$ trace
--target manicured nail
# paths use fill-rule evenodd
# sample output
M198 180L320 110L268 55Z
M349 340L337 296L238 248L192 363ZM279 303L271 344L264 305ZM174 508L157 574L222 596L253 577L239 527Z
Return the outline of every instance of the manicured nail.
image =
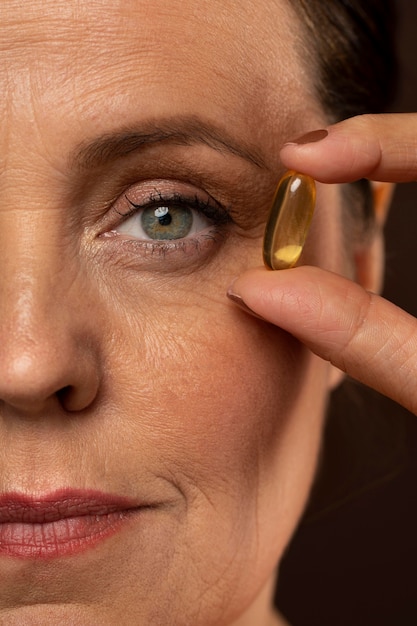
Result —
M251 309L250 309L244 301L242 297L230 291L227 292L227 297L237 305L240 309L256 318L257 318L263 321L268 321L263 318L257 314Z
M284 145L301 145L318 142L322 140L327 137L329 133L326 129L318 129L307 133L298 138L291 141L285 143Z

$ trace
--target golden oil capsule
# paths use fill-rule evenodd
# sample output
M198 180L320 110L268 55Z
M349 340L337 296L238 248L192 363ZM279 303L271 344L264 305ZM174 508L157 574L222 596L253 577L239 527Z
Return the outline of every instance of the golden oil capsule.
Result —
M281 179L276 190L265 231L263 246L263 256L265 265L269 268L275 270L290 268L296 264L302 252L313 215L315 206L316 192L315 181L309 176L292 171L288 171Z

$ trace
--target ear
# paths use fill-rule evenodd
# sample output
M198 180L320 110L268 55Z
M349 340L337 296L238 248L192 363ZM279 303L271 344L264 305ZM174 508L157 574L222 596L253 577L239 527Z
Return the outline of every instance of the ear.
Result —
M381 292L383 286L384 266L384 240L383 231L394 191L396 186L392 183L380 182L371 181L371 185L373 200L374 224L370 237L364 244L359 247L354 256L355 276L355 280L363 287L367 290L377 293ZM333 366L329 380L331 389L336 388L344 378L345 374Z

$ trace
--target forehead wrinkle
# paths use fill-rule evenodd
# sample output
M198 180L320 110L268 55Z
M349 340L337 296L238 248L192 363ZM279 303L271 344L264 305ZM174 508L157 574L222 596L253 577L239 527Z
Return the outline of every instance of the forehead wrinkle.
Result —
M273 141L273 132L265 136L265 128L282 127L283 123L294 115L294 97L299 69L292 62L294 55L287 23L281 7L276 12L250 1L223 3L219 0L200 0L189 2L154 0L120 1L94 0L87 2L71 0L32 0L27 22L28 31L41 42L42 29L34 33L35 17L40 19L44 34L50 38L44 50L36 45L21 55L20 65L35 76L32 84L37 106L42 114L40 120L51 138L59 136L61 128L70 128L75 139L102 134L120 126L121 120L131 127L139 117L148 120L153 113L161 117L171 113L201 114L210 119L222 119L225 128L244 127L251 138L251 143ZM0 19L5 6L18 5L23 16L22 1L0 0ZM59 18L61 9L76 21L73 25ZM274 19L274 23L259 19L264 12ZM70 141L59 147L59 154L64 154ZM13 61L12 57L9 64L14 74Z
M234 72L230 74L230 64L234 55L233 48L237 45L231 38L220 47L217 37L226 38L224 23L220 23L215 33L204 28L195 19L195 15L181 16L177 22L174 10L175 19L168 20L166 15L150 27L147 21L126 20L118 14L118 21L112 22L107 15L100 15L100 20L78 18L74 25L54 16L43 16L13 23L7 28L0 26L4 36L0 38L1 63L11 72L30 72L36 77L32 84L39 84L38 92L41 98L46 100L51 86L54 98L58 95L54 87L67 88L72 74L77 82L83 81L82 94L88 108L89 96L93 99L102 92L103 97L113 96L119 90L123 91L123 79L130 89L135 85L151 87L153 83L164 80L178 91L181 84L183 88L202 91L207 87L192 79L199 74L210 77L218 100L227 101L232 91L242 91L250 76L252 63L243 60L240 52L239 63ZM176 41L181 33L182 46L170 45L171 41ZM196 68L190 77L190 66ZM177 85L173 77L178 77ZM5 42L2 50L1 41Z
M269 20L259 20L259 11L254 9L248 1L241 6L231 1L225 7L221 2L200 0L195 7L191 1L186 11L179 2L155 2L147 8L147 2L92 0L86 3L79 0L28 2L23 13L21 1L3 0L0 4L0 27L3 35L0 39L0 47L7 51L27 45L40 44L48 48L64 46L68 61L68 52L81 46L93 55L88 58L88 66L100 54L119 53L130 39L130 53L157 51L166 47L170 57L185 55L186 59L195 63L203 55L207 45L211 53L217 49L219 59L238 47L240 59L252 56L244 54L248 45L254 51L259 47L252 36L261 35L263 47L266 39L277 39L270 36L272 29L264 24ZM213 4L218 6L214 11Z

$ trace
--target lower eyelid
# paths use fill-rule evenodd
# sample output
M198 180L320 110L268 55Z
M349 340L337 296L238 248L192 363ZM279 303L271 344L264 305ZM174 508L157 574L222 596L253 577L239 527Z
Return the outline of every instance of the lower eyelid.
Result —
M215 257L217 253L228 238L230 233L224 229L219 229L214 226L209 229L203 231L192 237L184 239L163 241L159 240L148 240L132 239L112 230L103 234L100 239L107 239L112 245L103 247L102 252L110 254L109 259L114 262L134 271L171 272L189 273L202 266Z

